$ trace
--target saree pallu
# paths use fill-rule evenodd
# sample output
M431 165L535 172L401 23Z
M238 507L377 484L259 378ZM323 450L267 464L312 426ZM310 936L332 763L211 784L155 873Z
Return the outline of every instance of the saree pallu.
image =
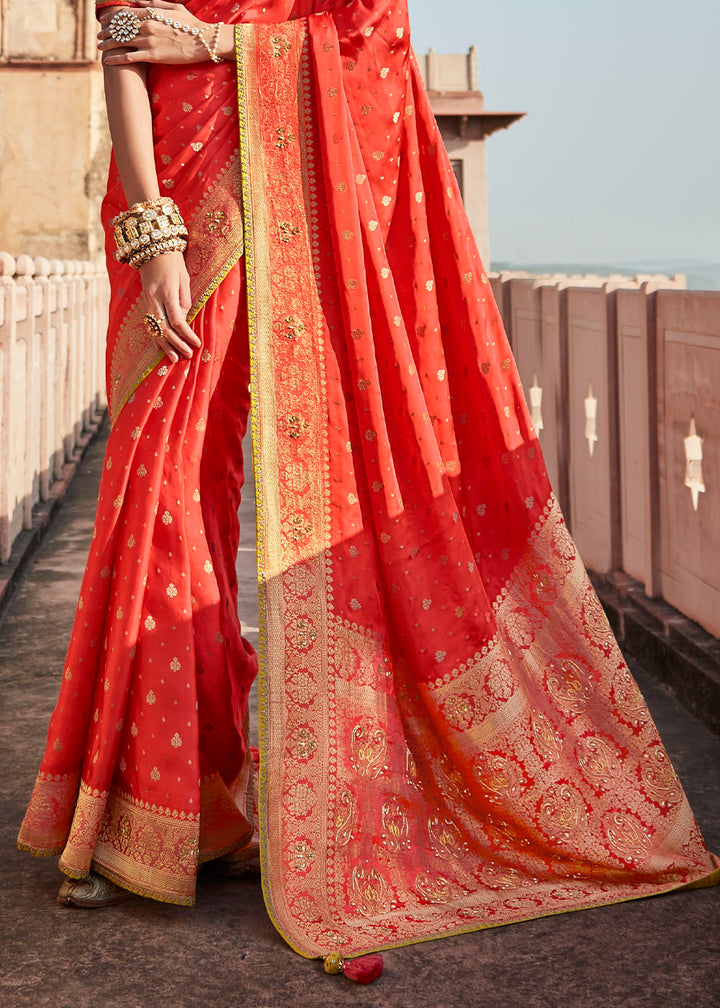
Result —
M191 7L202 17L236 20L241 198L200 180L183 148L176 175L158 147L160 177L184 211L208 204L190 227L195 326L211 342L235 268L212 290L229 261L243 208L245 289L236 307L249 329L261 616L259 824L264 895L269 914L288 944L307 957L338 950L348 955L717 881L718 861L709 854L649 713L623 659L552 493L511 353L412 54L405 5L378 0L370 3L250 3L229 16L216 4ZM160 370L176 395L164 395L156 415L174 428L204 400L198 362L170 367L155 360L132 310L110 353L109 385L115 425L144 439ZM195 584L192 559L165 546L159 586ZM231 79L202 67L175 72L176 102L204 90L196 81ZM231 220L227 239L198 257L207 223ZM128 593L157 579L150 561L133 567ZM111 623L115 601L95 595L97 618ZM226 489L206 470L200 500ZM194 455L171 436L181 474ZM188 97L183 136L195 135L194 100ZM101 496L98 526L112 519L111 497ZM161 454L159 484L177 470ZM165 532L155 521L145 534L152 543ZM136 647L144 647L149 634L139 621ZM150 513L146 507L131 516L138 529ZM164 622L167 651L180 651ZM210 614L228 601L222 585ZM201 177L219 177L219 159Z

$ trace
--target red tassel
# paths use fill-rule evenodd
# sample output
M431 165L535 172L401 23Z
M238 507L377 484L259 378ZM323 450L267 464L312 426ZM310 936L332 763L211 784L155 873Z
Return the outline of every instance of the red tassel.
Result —
M369 984L382 974L383 970L383 957L380 953L375 953L346 961L344 968L344 975L353 981L365 984Z

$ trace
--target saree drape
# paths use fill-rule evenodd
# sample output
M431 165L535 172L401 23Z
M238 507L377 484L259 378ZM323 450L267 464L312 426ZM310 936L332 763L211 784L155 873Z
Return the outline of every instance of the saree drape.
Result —
M249 797L249 762L241 728L253 666L233 621L232 535L219 563L206 544L220 541L207 517L211 499L229 519L240 477L236 452L208 439L218 428L239 437L242 419L226 363L238 360L248 318L261 613L259 822L264 896L269 914L288 943L306 957L339 950L347 955L716 881L718 862L707 850L649 713L618 648L551 490L508 343L412 53L404 3L272 3L242 4L234 15L217 2L190 6L206 20L237 21L237 105L233 67L188 67L151 72L159 177L192 225L188 259L202 352L190 365L161 363L141 329L138 281L115 267L108 380L114 424L97 520L107 577L92 553L81 604L91 599L94 625L76 619L77 659L67 666L101 698L100 739L113 738L105 693L116 694L115 650L122 642L124 692L147 713L145 647L161 632L158 675L166 677L167 655L178 655L189 698L211 667L235 687L215 697L218 716L232 708L235 727L203 732L204 716L185 715L223 796ZM72 788L65 789L55 844L44 843L41 803L84 750L80 803L96 779L92 725L70 759L52 748L67 726L70 689L65 682L24 839L26 847L58 849L73 808ZM137 767L161 745L135 721L139 741L124 765L108 756L103 787L158 797ZM199 847L209 856L247 841L249 817L233 811L234 833ZM197 636L197 605L214 631L223 614L221 660ZM102 838L120 836L111 800L96 816ZM185 778L160 813L188 808ZM149 483L138 481L135 454L146 448ZM129 556L121 545L129 530L146 552ZM128 885L96 852L85 860ZM117 182L104 212L120 200ZM166 602L170 583L183 597ZM141 860L143 836L131 833ZM234 757L221 766L227 740Z
M239 540L238 508L243 477L242 439L249 410L249 361L237 131L236 67L204 65L184 68L153 67L148 76L157 169L162 191L173 196L190 227L191 239L187 255L193 301L192 325L204 344L191 360L173 366L146 337L139 274L115 262L109 220L126 206L114 161L102 213L107 235L111 297L107 357L107 384L112 422L99 495L97 519L64 670L59 700L50 723L47 748L19 838L19 845L37 854L60 853L60 866L69 876L82 877L92 868L138 894L187 905L194 901L198 863L238 850L250 841L254 826L253 762L248 749L247 695L256 673L256 655L242 636L237 614L235 562Z

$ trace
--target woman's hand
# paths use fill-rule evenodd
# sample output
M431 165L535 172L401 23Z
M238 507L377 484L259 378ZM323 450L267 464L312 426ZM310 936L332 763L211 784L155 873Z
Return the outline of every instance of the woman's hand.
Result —
M99 19L102 27L98 35L98 47L102 54L102 63L110 66L137 63L184 64L203 62L210 59L208 50L198 36L172 27L150 17L150 12L154 11L190 27L205 31L205 38L211 40L213 26L199 20L182 5L161 0L154 3L150 0L138 0L137 5L131 8L114 7L102 12ZM120 11L126 11L141 19L138 34L130 42L122 43L116 41L110 35L108 27L112 18Z
M160 254L139 268L146 311L163 322L163 336L157 338L158 347L164 351L172 362L176 363L180 357L192 358L193 348L201 347L201 341L187 323L187 315L191 306L190 283L183 255L179 251Z

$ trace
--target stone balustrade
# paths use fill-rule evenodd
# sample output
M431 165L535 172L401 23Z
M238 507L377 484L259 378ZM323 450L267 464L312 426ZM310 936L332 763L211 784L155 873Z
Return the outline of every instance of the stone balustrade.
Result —
M33 508L39 501L47 500L54 482L63 478L63 467L69 462L83 434L104 409L104 354L107 319L108 285L104 266L87 262L51 260L20 255L17 259L0 251L0 563L8 562L14 541L22 529L31 529Z
M682 278L580 283L577 278L537 278L500 273L491 280L535 421L551 480L586 566L599 573L622 569L642 584L647 595L661 598L720 637L720 292L685 291Z
M720 292L689 292L682 289L682 278L626 281L499 274L491 278L539 436L551 480L586 566L599 573L621 569L641 583L650 597L661 597L720 637ZM16 536L31 525L34 505L48 496L84 434L104 408L104 355L108 290L104 267L83 262L64 262L0 253L0 562L7 562Z

